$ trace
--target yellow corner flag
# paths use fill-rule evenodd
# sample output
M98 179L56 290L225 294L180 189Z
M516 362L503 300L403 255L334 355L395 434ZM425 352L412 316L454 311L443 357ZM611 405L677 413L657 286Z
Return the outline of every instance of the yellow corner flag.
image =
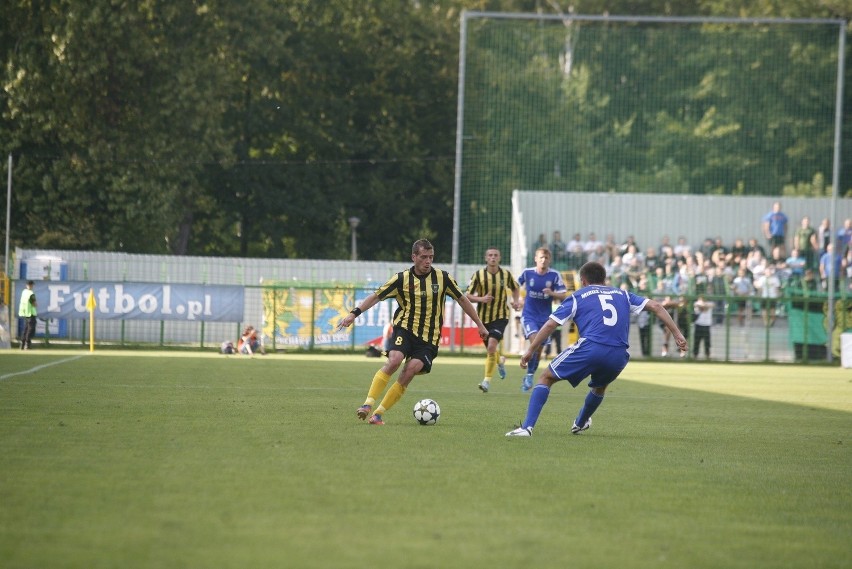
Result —
M94 312L96 308L96 303L94 295L93 288L90 288L90 290L86 304L86 308L88 309L90 317L90 332L89 336L90 342L90 352L94 352Z

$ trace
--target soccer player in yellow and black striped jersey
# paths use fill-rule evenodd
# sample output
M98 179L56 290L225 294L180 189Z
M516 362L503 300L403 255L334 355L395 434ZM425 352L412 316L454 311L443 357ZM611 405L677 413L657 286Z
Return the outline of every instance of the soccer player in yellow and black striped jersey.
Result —
M456 282L447 272L433 267L434 249L429 240L421 239L413 243L412 252L413 267L394 275L385 283L367 297L340 322L338 329L350 326L358 316L382 300L393 297L399 305L393 317L393 331L386 364L374 375L365 403L355 411L361 420L369 418L369 424L384 425L382 415L400 400L415 375L429 373L440 343L445 301L446 296L453 298L478 327L480 336L484 341L488 336L488 331L480 319L474 306L461 291ZM376 400L384 391L392 376L402 364L402 370L397 380L385 394L378 407L373 410Z
M477 312L488 330L489 334L485 342L487 350L484 378L479 387L484 393L488 392L495 369L500 366L500 377L505 378L505 371L499 358L498 349L508 323L509 313L507 295L512 294L511 307L518 311L520 307L520 287L510 271L500 266L501 256L499 249L490 246L485 253L486 266L472 274L466 295L468 299L477 304Z

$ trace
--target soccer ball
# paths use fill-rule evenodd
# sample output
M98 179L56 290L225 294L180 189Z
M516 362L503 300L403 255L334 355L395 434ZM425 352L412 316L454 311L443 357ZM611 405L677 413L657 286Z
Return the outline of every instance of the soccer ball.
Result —
M423 399L416 403L413 409L413 416L418 423L422 425L432 425L436 424L440 416L440 407L433 399Z

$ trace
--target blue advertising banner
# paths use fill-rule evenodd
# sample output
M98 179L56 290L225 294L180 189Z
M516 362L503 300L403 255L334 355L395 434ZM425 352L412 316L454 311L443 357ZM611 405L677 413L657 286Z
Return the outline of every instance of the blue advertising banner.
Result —
M244 318L244 288L240 286L114 282L92 282L40 281L34 282L34 291L38 304L39 317L63 319L89 319L87 300L92 289L96 303L95 318L103 319L144 320L173 320L195 322L242 322ZM17 290L23 290L26 281L18 281Z

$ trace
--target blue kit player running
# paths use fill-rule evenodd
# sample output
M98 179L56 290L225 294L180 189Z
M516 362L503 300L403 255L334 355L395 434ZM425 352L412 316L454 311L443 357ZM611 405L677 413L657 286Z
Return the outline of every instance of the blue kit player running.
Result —
M664 307L658 302L605 284L607 270L598 262L588 262L579 269L582 288L563 301L536 335L520 363L521 367L526 367L557 326L573 320L581 333L578 341L561 352L540 375L530 398L526 417L520 427L505 435L529 437L548 398L552 385L560 380L566 380L575 388L585 377L592 376L589 384L590 390L571 430L575 435L591 427L591 416L602 402L607 386L617 378L629 361L628 340L630 314L645 311L653 312L671 333L679 350L686 351L687 341Z
M553 310L553 300L563 300L567 294L567 289L558 271L550 269L551 259L551 251L545 247L539 247L535 253L535 267L524 269L517 281L525 291L524 302L521 317L521 324L525 339L531 339L540 330L548 320ZM529 351L533 356L526 365L527 372L522 383L522 391L528 391L532 388L534 375L538 367L544 346L549 345L549 335L536 351Z

